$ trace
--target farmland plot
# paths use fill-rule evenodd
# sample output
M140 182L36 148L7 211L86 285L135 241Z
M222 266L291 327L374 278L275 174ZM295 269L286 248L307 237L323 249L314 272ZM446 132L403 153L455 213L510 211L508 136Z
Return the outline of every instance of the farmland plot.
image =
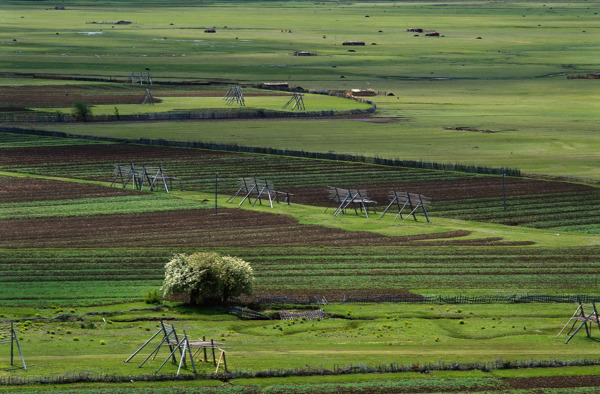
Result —
M212 192L214 188L214 176L218 171L220 179L219 191L232 194L237 188L237 179L242 176L255 176L271 180L281 190L294 193L293 201L312 205L327 206L329 202L325 190L326 186L358 187L365 188L380 207L386 207L390 190L408 191L423 194L433 199L432 215L452 218L596 234L600 229L600 218L592 207L600 205L600 193L597 188L582 184L506 177L507 211L502 210L502 183L499 177L463 173L351 163L256 154L248 154L192 149L186 149L124 144L98 144L81 141L81 145L73 145L73 138L56 138L55 146L46 146L52 140L42 136L38 146L35 137L27 136L26 141L17 147L0 148L0 170L101 181L112 181L113 164L132 162L151 165L160 164L173 175L183 178L185 190Z
M254 247L216 247L200 248L239 256L250 262L256 274L256 297L285 296L304 299L308 296L326 297L330 301L339 301L345 296L404 295L412 294L472 295L575 294L590 294L599 284L597 255L600 251L598 247L558 249L554 248L528 249L509 247L426 247L362 246L298 246L303 243L299 238L297 246L287 247L266 246ZM139 248L133 239L129 247L70 249L3 249L0 253L0 303L21 305L74 304L80 305L117 302L139 299L148 290L159 287L164 277L164 265L174 253L195 251L197 247ZM31 283L36 284L33 292Z
M403 294L559 294L588 293L598 285L597 263L598 248L516 248L529 242L504 242L501 237L472 238L467 231L451 231L429 234L393 236L299 224L295 218L270 213L221 208L215 217L208 202L96 185L23 177L0 177L0 248L0 268L5 285L0 302L35 304L52 302L86 304L139 299L145 291L160 286L166 261L177 251L213 250L243 257L255 267L257 297L279 295L302 297L312 295L338 299L346 295ZM433 215L497 222L532 219L546 200L555 202L549 207L562 213L555 216L557 225L568 226L579 212L560 202L569 199L590 207L599 197L596 188L584 185L507 177L510 210L504 215L498 200L499 178L480 175L275 156L122 144L97 144L93 141L1 134L9 147L0 147L0 171L110 182L114 164L131 162L163 165L169 172L184 179L184 189L211 192L214 173L219 171L222 181L219 189L229 194L236 190L237 177L257 173L294 193L294 201L322 206L327 204L325 186L332 184L366 187L383 207L389 190L409 190L434 196ZM596 226L594 219L579 226ZM31 292L30 283L36 283L36 292Z

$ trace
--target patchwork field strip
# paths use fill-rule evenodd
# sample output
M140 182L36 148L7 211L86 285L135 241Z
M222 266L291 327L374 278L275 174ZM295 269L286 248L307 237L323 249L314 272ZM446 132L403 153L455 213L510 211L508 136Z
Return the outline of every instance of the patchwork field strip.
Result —
M502 209L502 185L500 177L442 171L378 166L367 164L305 159L279 156L121 144L98 144L94 141L65 138L56 138L0 134L6 144L0 144L0 170L111 182L113 164L133 162L152 165L160 164L171 174L183 179L184 190L212 192L214 187L214 176L218 171L220 178L219 188L222 193L233 193L237 188L237 179L242 176L254 176L270 180L281 189L294 193L294 202L323 206L329 203L325 188L332 185L365 188L381 208L387 206L389 190L407 190L433 197L431 215L452 218L595 234L600 232L600 217L593 208L600 205L600 189L588 185L521 178L505 178L508 211Z
M400 294L411 291L423 294L473 295L486 294L586 294L597 285L599 279L597 258L600 248L554 249L490 248L448 248L360 247L259 247L255 248L213 248L209 249L242 257L253 265L257 279L256 288L257 296L285 295L290 296L326 296L332 301L347 295L375 295ZM155 248L110 249L32 250L1 250L0 265L2 272L0 279L0 304L28 304L62 302L81 304L139 299L144 292L160 286L164 275L164 264L175 253L183 249Z

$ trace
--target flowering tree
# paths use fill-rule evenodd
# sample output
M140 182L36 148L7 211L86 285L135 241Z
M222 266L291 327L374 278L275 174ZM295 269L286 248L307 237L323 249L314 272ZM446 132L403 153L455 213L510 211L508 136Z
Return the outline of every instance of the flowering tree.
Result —
M225 303L232 297L244 294L251 295L254 281L253 270L247 262L239 258L230 256L222 256L216 253L194 253L189 255L185 254L177 254L165 265L165 279L162 287L165 296L174 294L189 293L191 304L199 304L214 301Z

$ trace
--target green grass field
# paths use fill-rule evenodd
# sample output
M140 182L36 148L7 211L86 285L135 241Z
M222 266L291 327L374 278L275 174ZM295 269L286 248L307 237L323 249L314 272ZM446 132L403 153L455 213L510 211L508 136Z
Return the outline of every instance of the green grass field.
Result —
M226 343L229 367L237 372L322 368L352 372L338 375L156 382L0 385L0 391L82 391L115 392L132 389L164 392L214 387L215 392L418 392L515 391L515 377L562 377L573 385L555 392L589 392L598 386L597 330L589 340L582 331L567 345L555 336L576 309L572 304L343 304L343 296L409 293L428 295L598 294L598 245L597 187L554 183L534 184L529 192L509 196L509 210L502 213L497 193L433 201L432 223L408 221L400 225L389 217L379 221L352 214L336 217L309 203L233 210L238 202L225 203L239 176L266 175L283 187L312 188L313 193L331 184L371 185L380 180L391 187L424 187L442 194L454 185L484 185L487 176L258 155L219 155L215 152L0 133L0 320L14 319L30 371L10 370L6 354L0 358L0 381L91 374L140 377L153 374L166 352L144 368L122 362L157 330L157 319L166 318L195 338L204 335ZM0 6L0 105L10 110L11 88L30 88L38 100L51 90L62 97L60 86L74 85L84 97L112 90L117 94L143 95L144 87L68 80L70 76L124 79L131 73L150 69L156 82L215 81L226 85L204 88L218 94L229 83L285 82L313 90L375 89L375 118L352 118L185 122L19 124L25 127L107 137L226 142L239 145L517 168L527 174L574 178L587 183L600 180L598 124L600 109L597 80L567 79L567 74L597 73L600 1L546 2L516 1L479 4L464 1L430 2L260 2L68 0L63 11L45 1L9 1ZM139 302L147 291L160 287L164 265L174 252L211 250L243 257L255 267L257 294L327 297L329 318L317 321L242 320L216 308L194 308L168 300L161 310L130 310L149 307ZM166 195L109 189L113 164L132 161L163 165L189 179L191 188ZM194 87L156 86L156 96L165 99L151 111L171 111L223 107L219 94L204 98ZM420 372L426 364L543 360L583 361L587 366ZM305 95L307 110L351 110L364 105L331 97ZM392 364L411 365L413 373L357 374L363 368ZM250 108L280 109L286 97L247 97ZM221 171L220 216L212 218L214 172ZM25 105L32 110L70 112L68 105ZM58 317L62 312L84 317L84 321L64 322L33 319ZM134 104L118 104L120 115L148 111ZM292 305L262 306L266 314L305 307ZM94 114L115 114L111 103L92 107ZM317 56L292 56L298 50L315 52ZM350 40L365 41L365 46L341 45ZM30 78L29 72L63 79ZM212 365L202 364L201 373L214 372ZM434 30L440 37L424 36Z
M120 3L117 9L106 3L92 6L76 2L64 12L16 2L4 10L5 20L0 38L4 55L0 65L6 71L93 75L124 78L131 72L150 68L156 80L192 79L253 82L282 81L312 89L372 88L387 96L377 96L378 116L396 118L400 122L385 124L340 121L326 122L248 122L242 127L228 122L173 125L168 136L172 139L234 142L245 145L365 154L371 156L516 167L527 173L600 179L595 161L600 143L595 132L598 118L598 95L594 80L567 80L565 75L597 72L595 57L599 31L598 5L593 2L552 2L545 4L529 2L496 3L483 7L458 1L443 7L430 3L380 3L318 4L308 3L208 4L197 7L161 7L159 12L139 11L133 2ZM53 129L88 134L164 138L162 126L145 125L93 126L52 125ZM414 27L437 31L444 37L416 37L405 29ZM443 130L447 127L468 127L498 132L491 134ZM289 56L295 50L315 51L319 56L303 57ZM130 19L132 25L85 24ZM345 40L363 40L365 47L341 46ZM217 34L203 33L204 27L216 27ZM112 113L113 106L98 111Z

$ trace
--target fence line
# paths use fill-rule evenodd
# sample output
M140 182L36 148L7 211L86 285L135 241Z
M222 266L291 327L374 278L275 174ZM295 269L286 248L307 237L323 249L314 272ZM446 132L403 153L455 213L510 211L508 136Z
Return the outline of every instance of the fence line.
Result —
M338 303L345 304L395 303L424 304L492 304L505 303L509 304L528 303L575 303L580 302L585 303L600 302L600 295L508 295L456 296L428 295L420 296L386 295L384 296L342 296ZM264 297L254 300L253 303L258 305L275 304L322 305L326 304L323 298L314 296L298 297L292 297L279 296L275 297Z
M234 144L196 141L171 141L160 138L156 139L141 138L137 139L132 139L71 134L62 132L20 128L16 127L0 127L0 132L48 136L66 138L76 138L100 141L137 143L147 145L178 147L234 152L255 153L337 161L354 162L396 167L418 168L436 170L498 175L502 173L503 169L499 168L453 163L443 163L414 160L391 159L358 155L328 152L310 152L298 150L280 149L265 147L253 147ZM511 168L504 168L506 176L521 177L520 169Z
M270 110L255 110L241 109L219 110L200 110L185 112L156 112L143 114L121 115L111 115L107 114L91 116L87 121L92 122L131 121L185 120L194 119L248 119L271 118L310 117L320 117L351 114L365 114L375 112L374 105L370 108L366 109L355 109L347 111L337 111L329 110L319 111L289 112ZM44 114L29 112L17 113L0 114L0 122L13 123L32 123L69 122L77 120L70 114Z
M208 380L220 380L224 381L233 379L271 377L308 376L319 376L379 373L418 372L425 373L431 371L466 371L479 370L487 372L494 370L506 370L530 368L551 368L581 366L600 366L600 359L594 358L582 358L571 360L552 359L534 360L519 360L511 361L499 360L469 363L458 363L454 362L446 363L438 362L406 364L394 363L369 366L364 364L354 365L350 364L334 365L332 369L321 367L317 368L308 366L304 368L286 369L273 369L254 371L242 370L229 372L224 374L208 373L186 374L159 374L127 375L92 373L83 372L35 377L29 377L17 375L0 376L0 385L7 386L42 384L62 384L82 382L90 383L94 382L113 383L140 381L147 382L171 381Z

